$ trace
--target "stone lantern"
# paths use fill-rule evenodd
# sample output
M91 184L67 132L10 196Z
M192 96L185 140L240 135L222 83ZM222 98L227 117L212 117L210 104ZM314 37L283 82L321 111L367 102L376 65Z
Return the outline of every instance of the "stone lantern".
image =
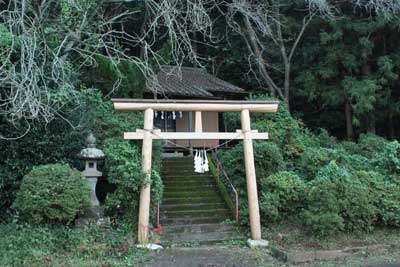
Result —
M90 207L84 211L83 215L78 218L75 222L76 226L83 226L91 224L96 224L104 227L108 227L110 223L109 217L104 217L104 209L100 205L99 201L96 195L96 186L98 178L102 176L102 172L98 171L97 166L98 161L104 159L105 156L103 152L95 147L96 139L91 132L86 139L86 148L82 149L78 155L79 158L85 160L85 169L80 173L86 177L89 185L90 191L90 195L91 207Z
M103 152L95 147L96 139L91 132L87 138L86 137L86 142L87 148L82 149L78 155L79 158L85 160L85 169L80 173L87 178L90 189L90 193L91 205L93 207L99 207L99 201L96 195L96 186L98 178L102 176L102 172L97 170L97 165L98 161L104 159L105 156Z

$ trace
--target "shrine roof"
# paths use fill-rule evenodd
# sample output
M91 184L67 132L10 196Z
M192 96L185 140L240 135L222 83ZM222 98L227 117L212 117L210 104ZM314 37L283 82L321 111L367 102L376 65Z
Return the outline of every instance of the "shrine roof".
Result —
M148 84L147 90L157 94L173 96L204 97L211 97L215 96L215 93L234 93L232 94L246 93L245 90L210 74L204 69L200 68L186 67L182 67L163 65L160 70L155 76L155 81Z

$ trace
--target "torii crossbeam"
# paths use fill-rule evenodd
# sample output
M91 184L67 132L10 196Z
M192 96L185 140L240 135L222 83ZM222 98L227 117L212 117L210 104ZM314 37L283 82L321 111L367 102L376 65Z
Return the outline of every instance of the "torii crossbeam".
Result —
M215 100L157 100L135 99L112 99L115 110L130 111L139 111L144 110L144 130L138 129L134 132L128 132L124 133L124 139L128 139L143 140L142 147L142 172L149 176L151 175L152 139L170 139L174 140L181 139L243 139L244 156L248 197L250 223L251 227L251 236L253 240L261 240L261 231L258 198L252 139L268 139L268 133L259 133L255 130L251 130L250 121L250 112L276 112L278 107L278 102L274 101L237 101ZM163 132L153 129L154 110L159 111L195 111L195 132ZM241 119L242 129L232 133L212 132L202 132L201 111L234 112L241 112ZM146 185L142 187L140 194L138 232L138 242L142 244L148 241L149 216L150 208L150 185Z

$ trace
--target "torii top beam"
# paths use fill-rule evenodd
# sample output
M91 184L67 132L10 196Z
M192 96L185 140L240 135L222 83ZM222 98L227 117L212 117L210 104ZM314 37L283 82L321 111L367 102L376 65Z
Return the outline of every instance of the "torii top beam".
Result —
M244 110L248 110L250 112L276 112L278 107L278 101L246 101L224 100L169 100L161 99L163 100L145 99L112 99L112 101L116 110L132 111L137 110L145 110L150 108L154 110L163 111L208 111L231 112L236 112Z

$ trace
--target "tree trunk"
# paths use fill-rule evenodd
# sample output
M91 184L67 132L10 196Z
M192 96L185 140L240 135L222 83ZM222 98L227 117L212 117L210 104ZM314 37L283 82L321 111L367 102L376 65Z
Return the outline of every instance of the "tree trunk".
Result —
M284 88L284 92L285 100L288 111L290 112L290 104L289 100L290 94L290 64L289 62L285 62L285 73Z
M375 112L369 112L367 116L367 133L376 134L376 119L374 113Z
M346 129L347 139L350 140L354 140L354 131L352 123L352 119L351 106L349 100L347 96L345 96L344 99L344 104L346 123Z
M144 35L146 31L147 24L148 18L148 11L146 3L144 6L144 11L143 9L144 15L143 20L140 31L141 36L145 36ZM143 60L144 59L145 49L145 48L142 44L142 47L140 49L140 53L139 58Z
M394 134L395 136L394 132L393 117L393 111L389 109L388 114L388 138L391 140L395 139L394 138Z
M366 125L367 133L369 133L376 134L376 123L375 112L373 111L369 111L371 112L367 112L366 116L367 127ZM371 74L371 65L366 62L362 67L361 71L364 79L368 79Z

